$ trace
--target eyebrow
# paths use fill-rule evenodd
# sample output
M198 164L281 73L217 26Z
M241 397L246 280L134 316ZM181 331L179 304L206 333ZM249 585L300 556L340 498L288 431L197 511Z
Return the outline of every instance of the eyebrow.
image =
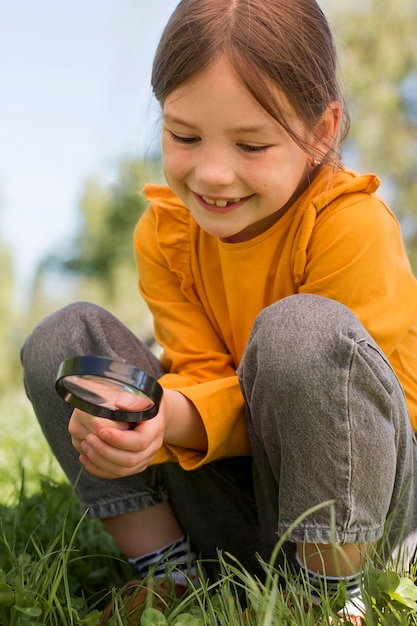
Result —
M185 121L181 119L174 116L168 114L164 114L163 117L163 119L173 123L177 123L177 124L191 128L193 128L193 126Z
M238 134L260 134L264 133L269 134L273 130L272 126L266 125L254 125L252 126L242 126L234 127L231 131ZM169 122L178 124L191 129L196 129L193 125L180 118L173 116L169 114L164 114L163 119Z

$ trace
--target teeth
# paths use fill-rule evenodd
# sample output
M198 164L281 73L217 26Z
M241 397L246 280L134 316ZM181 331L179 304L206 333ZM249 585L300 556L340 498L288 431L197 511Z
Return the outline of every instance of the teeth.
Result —
M202 196L203 200L208 204L213 206L215 205L220 208L224 208L229 204L238 203L241 199L242 198L237 198L230 200L216 200Z

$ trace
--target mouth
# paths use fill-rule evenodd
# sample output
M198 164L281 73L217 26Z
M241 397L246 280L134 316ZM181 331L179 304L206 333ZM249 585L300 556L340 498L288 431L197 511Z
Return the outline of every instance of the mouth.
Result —
M205 196L201 196L204 202L212 206L216 206L219 208L224 208L228 206L229 205L235 204L241 201L243 199L241 198L234 198L229 200L225 199L216 199L209 197Z
M226 212L236 208L253 196L242 197L226 198L222 198L200 194L193 192L195 197L202 206L206 209L210 211L215 211L218 209L222 212Z

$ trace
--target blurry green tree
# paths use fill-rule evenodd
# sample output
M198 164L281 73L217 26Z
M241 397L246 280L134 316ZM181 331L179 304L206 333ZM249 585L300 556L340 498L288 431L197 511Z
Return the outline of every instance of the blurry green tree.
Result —
M120 266L133 261L132 250L133 229L146 205L145 197L140 192L147 179L161 178L159 161L128 162L121 162L117 183L112 188L103 188L97 181L91 180L86 183L80 207L82 216L82 227L74 243L74 256L62 262L63 269L87 277L93 277L102 281L109 299L113 299L117 288L114 281L114 274Z
M75 299L89 300L106 307L137 332L146 324L147 312L136 288L137 279L133 250L133 231L136 223L146 206L146 199L140 192L147 181L162 182L163 176L159 158L136 161L126 160L121 162L115 184L111 186L103 186L96 180L88 180L85 185L79 208L80 212L80 227L68 251L47 256L39 266L33 292L32 310L38 318L43 317L45 306L50 308L51 298L59 279L67 285L66 293L59 296L67 301Z
M352 126L345 153L347 159L352 158L353 166L362 171L372 171L378 174L384 182L381 191L387 199L391 208L401 221L415 270L417 270L417 48L417 4L415 0L356 0L346 3L329 0L328 8L339 45L341 67L352 118Z

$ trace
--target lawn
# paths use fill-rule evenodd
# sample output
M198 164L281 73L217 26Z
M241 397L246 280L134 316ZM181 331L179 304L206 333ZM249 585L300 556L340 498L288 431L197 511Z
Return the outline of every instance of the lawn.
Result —
M82 519L73 492L49 451L23 392L18 390L7 394L0 399L0 626L57 626L78 625L97 626L102 609L118 588L132 577L132 572L99 522ZM184 600L176 602L163 613L151 608L145 609L140 626L277 626L281 624L314 625L334 623L346 623L334 616L344 590L342 586L337 598L329 598L323 588L321 607L315 607L305 589L305 581L297 580L286 590L278 586L278 573L271 565L265 564L265 581L255 580L236 563L219 555L221 575L217 581L203 580L200 588ZM363 596L367 607L366 624L378 626L417 625L417 588L414 584L414 576L403 572L400 576L390 569L369 563L364 569ZM123 621L116 617L113 626L123 625Z

